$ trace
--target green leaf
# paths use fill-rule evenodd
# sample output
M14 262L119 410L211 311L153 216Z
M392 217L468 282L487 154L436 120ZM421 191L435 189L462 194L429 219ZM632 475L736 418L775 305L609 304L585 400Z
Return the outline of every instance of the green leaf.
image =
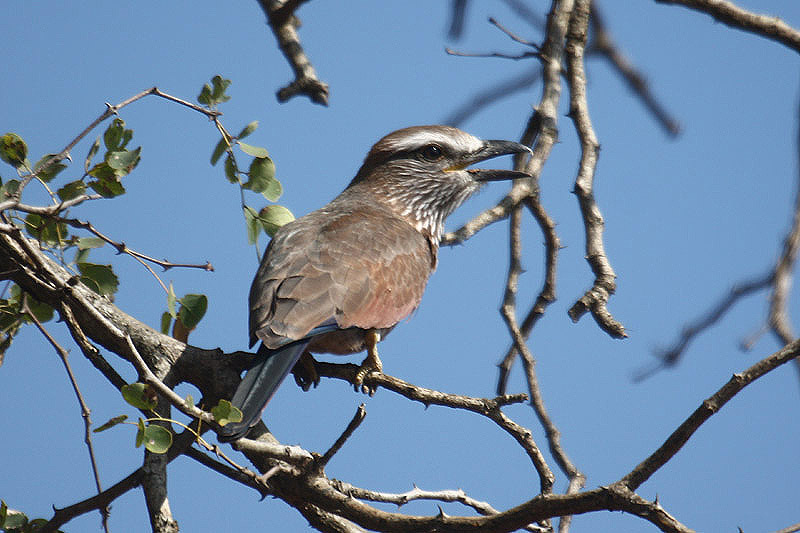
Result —
M67 167L67 165L60 162L55 162L46 168L43 168L45 163L52 158L58 156L58 154L45 154L33 167L34 172L42 181L47 182L51 181L56 175Z
M212 93L212 97L215 101L221 103L230 100L230 97L224 93L231 84L231 80L222 78L220 75L215 75L212 79L213 88Z
M240 422L243 418L243 414L239 409L232 405L230 401L226 400L220 400L218 404L210 410L219 425L224 426L228 423L233 422Z
M195 329L195 328L206 312L208 303L206 295L202 294L187 294L179 299L181 306L178 314L178 318L188 331Z
M66 225L51 218L44 219L39 215L31 213L26 216L25 221L25 228L28 233L39 241L45 243L52 245L59 245L66 238L68 231Z
M281 183L277 179L269 180L268 184L264 191L261 192L263 196L270 201L274 202L278 200L282 195L283 191Z
M24 164L27 156L27 146L20 136L15 133L10 132L0 136L0 159L16 168L18 168Z
M70 200L84 194L87 188L86 184L81 180L76 180L65 185L56 191L61 201L65 201Z
M73 261L74 264L81 263L86 263L88 259L90 249L78 249L75 254Z
M235 161L229 153L225 161L224 168L225 174L228 179L231 183L238 183L238 178L237 174L238 172Z
M154 409L157 405L157 398L154 391L150 386L143 383L136 382L131 384L124 385L121 389L122 396L127 403L134 407L139 409L150 410Z
M187 394L186 399L185 397L184 404L188 407L194 407L195 403L193 398L191 394Z
M28 294L26 294L26 302L28 307L32 313L41 324L49 321L54 317L54 309L49 305L35 299Z
M211 164L215 165L228 148L228 144L224 138L222 138L215 147L210 160Z
M96 192L106 198L111 198L122 195L126 192L122 184L113 173L111 169L112 175L109 177L102 177L95 181L91 181L87 184ZM107 165L103 162L102 165Z
M29 524L28 517L23 513L16 510L6 508L5 518L2 522L2 531L10 533L15 533L25 531L21 528L25 528Z
M112 151L120 149L122 147L125 130L125 122L120 118L115 118L103 134L104 143L107 151Z
M198 97L198 101L202 104L209 107L214 107L223 102L230 100L230 97L224 93L231 84L231 80L225 79L218 75L217 75L212 78L212 85L204 84Z
M169 312L164 312L161 317L160 326L160 330L162 334L167 335L169 334L169 329L172 322L172 318Z
M110 296L117 292L119 283L119 279L114 273L111 265L96 264L85 262L81 262L76 265L81 274L80 279L82 282L95 292L101 295Z
M125 150L108 152L105 159L108 166L114 170L117 177L121 177L131 172L140 161L141 146L133 150Z
M239 139L245 138L255 131L259 125L259 121L253 121L244 127L237 137Z
M238 143L240 147L245 153L254 157L263 158L269 157L269 152L265 148L253 146L239 141Z
M266 233L272 238L280 227L294 220L295 218L291 212L285 207L278 205L271 205L263 208L258 215L260 221Z
M86 173L88 173L91 163L91 161L97 153L99 149L100 145L100 137L98 137L93 144L90 149L85 160L84 168Z
M110 167L105 161L97 164L88 171L89 175L98 179L115 179L116 175L113 168Z
M20 184L19 180L12 179L4 183L0 188L0 201L4 201L17 193Z
M125 148L128 143L132 139L133 131L129 129L125 129L123 135L122 141L118 148L122 149Z
M243 187L258 193L262 193L269 189L274 190L272 183L278 181L274 179L275 172L275 168L274 164L270 158L255 158L251 163L248 173L250 178L248 182L243 185Z
M77 239L76 244L78 249L82 250L102 247L105 245L105 241L103 239L96 237L83 237Z
M178 318L177 317L176 308L176 297L173 286L171 281L170 284L167 296L167 306L169 315L174 319Z
M138 448L143 444L144 440L144 434L146 427L143 419L139 417L137 424L137 428L138 428L135 441L135 446Z
M94 433L98 433L109 429L126 421L128 417L127 415L120 415L110 419L106 422L93 430Z
M153 424L149 424L143 429L141 439L137 433L137 446L142 442L146 449L153 453L162 454L168 451L172 443L172 435L167 429L159 425Z
M260 222L258 214L255 210L248 206L243 206L244 215L246 223L248 242L251 246L257 242L260 229Z

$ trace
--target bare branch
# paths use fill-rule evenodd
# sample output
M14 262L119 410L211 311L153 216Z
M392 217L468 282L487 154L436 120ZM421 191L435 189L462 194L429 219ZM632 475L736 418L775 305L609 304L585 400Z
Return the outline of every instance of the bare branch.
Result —
M642 381L660 369L675 365L683 355L691 342L700 334L720 320L739 300L748 295L767 287L772 283L775 273L771 271L766 274L737 284L710 310L698 319L684 326L680 337L668 348L657 352L658 361L654 366L641 369L634 377L634 381Z
M110 245L115 248L118 254L127 254L139 259L158 265L165 271L174 268L191 268L200 269L208 271L214 271L214 267L208 261L204 264L174 263L166 260L159 260L146 255L131 249L123 242L117 242L102 233L98 230L88 221L82 221L74 218L70 219L59 217L59 220L73 227L87 230Z
M484 58L497 58L515 60L521 60L539 56L538 52L524 52L517 54L511 54L500 52L488 52L484 53L476 52L471 53L469 52L462 52L446 47L445 52L449 55L461 57Z
M773 288L770 297L769 317L768 321L774 333L783 344L787 344L795 338L788 315L787 305L792 282L792 276L800 242L800 173L798 177L793 216L789 231L784 239L783 248L774 270ZM799 119L797 134L797 152L800 157L800 121Z
M592 2L590 22L592 31L591 38L586 51L587 55L598 54L609 61L633 92L643 103L665 130L669 134L674 137L680 133L681 129L680 125L654 96L645 78L631 63L614 42L606 26L596 1Z
M361 403L356 412L348 425L343 432L330 448L323 455L317 462L317 467L323 469L334 455L340 450L347 440L355 431L359 427L366 415L365 404Z
M468 0L453 0L451 3L451 10L450 23L448 31L448 36L454 39L458 39L462 36L467 7L468 5Z
M68 356L68 351L61 346L44 327L28 306L27 301L27 296L23 300L23 310L54 349L63 363L72 387L78 401L84 423L84 441L87 447L95 484L98 494L102 493L102 488L95 454L91 434L91 412L82 394L79 386L69 363ZM103 529L108 533L109 506L104 506L99 509Z
M555 224L542 205L540 196L541 192L538 179L532 181L533 183L530 196L523 200L536 220L543 233L545 241L545 278L541 290L519 329L523 339L527 340L535 324L544 313L549 304L556 300L556 272L558 251L560 247L560 242L555 230ZM516 343L512 339L512 344L503 359L498 365L499 374L496 394L505 394L508 377L517 353ZM530 120L528 127L522 138L522 142L532 145L537 126Z
M775 533L795 533L799 531L800 531L800 523L796 523L796 524L786 527L774 532Z
M187 107L205 115L211 119L214 119L222 114L218 111L210 110L163 92L154 86L131 97L123 101L116 105L106 104L106 110L91 123L68 144L62 151L45 161L39 168L40 171L46 169L50 166L68 157L71 150L96 127L108 118L116 114L123 108L149 95L154 95Z
M278 101L283 103L295 96L303 94L309 97L312 102L327 106L328 102L328 85L319 79L301 44L296 29L299 25L295 15L296 9L308 0L257 0L267 18L270 26L280 48L294 72L295 80L277 92Z
M616 291L615 274L605 253L603 241L604 220L593 194L594 174L599 153L599 145L591 123L586 96L586 81L584 67L584 55L590 12L590 2L578 2L576 6L567 40L567 72L570 91L570 115L575 125L581 143L581 158L579 171L575 183L574 192L577 196L584 223L586 238L586 258L590 265L595 276L594 284L569 310L569 317L576 323L588 310L602 330L615 338L623 338L627 336L623 325L615 319L607 309L608 298Z
M522 90L526 89L532 85L541 77L538 68L536 70L523 72L522 74L499 83L474 95L472 99L459 106L446 117L443 121L444 124L449 124L457 127L483 108L487 107L491 104Z
M471 498L462 489L452 490L428 491L420 489L415 485L413 489L403 493L388 493L368 490L354 486L348 483L336 480L332 480L339 490L355 498L369 501L394 504L399 508L412 501L425 500L431 500L449 503L458 503L471 508L480 514L486 516L500 513L488 503ZM522 528L526 531L530 531L534 533L544 533L547 529L532 525Z
M733 375L727 383L698 407L667 439L658 449L621 480L630 490L635 490L676 454L700 426L720 409L746 386L776 368L796 358L800 353L800 340L796 340L742 372Z
M716 20L734 28L753 33L780 43L800 53L800 32L776 17L756 14L746 10L729 1L723 0L654 0L659 3L680 5L709 15Z
M544 29L546 21L542 16L530 9L528 4L521 0L504 0L504 3L518 15L523 20L533 27L539 29Z

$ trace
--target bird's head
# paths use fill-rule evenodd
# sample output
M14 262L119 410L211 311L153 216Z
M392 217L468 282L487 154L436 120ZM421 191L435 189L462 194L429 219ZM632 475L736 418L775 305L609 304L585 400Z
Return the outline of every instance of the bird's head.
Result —
M380 139L371 149L358 173L349 186L372 191L393 210L416 227L437 240L442 236L444 219L486 182L531 177L520 171L467 168L473 164L502 155L530 152L529 148L516 142L499 140L483 140L450 126L435 125L410 127L393 132Z

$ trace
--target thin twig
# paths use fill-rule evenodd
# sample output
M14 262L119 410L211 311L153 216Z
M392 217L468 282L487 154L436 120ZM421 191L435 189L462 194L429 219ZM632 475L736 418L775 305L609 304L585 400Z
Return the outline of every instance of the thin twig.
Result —
M770 299L769 316L768 321L772 330L781 343L787 344L795 338L795 334L788 316L788 300L792 282L792 277L800 243L800 172L796 181L795 200L792 221L790 228L785 237L782 251L774 269L774 277ZM798 120L797 131L797 147L798 161L800 161L800 120Z
M102 493L102 488L91 436L91 412L82 394L79 386L69 363L68 356L68 351L61 346L50 334L30 309L27 302L27 296L23 300L22 310L29 318L56 351L64 366L80 407L81 413L84 423L84 441L87 447L91 466L96 487L98 494ZM99 509L103 529L109 533L108 520L110 512L108 506L104 506Z
M458 107L449 114L443 121L444 124L449 124L458 127L473 115L491 104L525 89L533 85L536 81L540 79L540 73L538 69L526 71L519 75L501 82L494 86L477 93L468 101Z
M666 440L658 449L635 468L620 481L634 491L675 455L701 425L717 412L731 399L748 385L776 368L794 359L800 355L800 340L795 340L778 351L756 363L744 371L733 375L727 383L711 396L705 400Z
M614 42L612 37L605 24L595 0L592 4L590 21L591 27L591 38L586 51L587 57L594 54L598 54L607 60L621 76L628 86L638 97L661 125L668 134L674 137L680 133L681 129L680 125L676 119L672 117L662 104L656 99L643 75L637 70Z
M46 169L51 165L56 163L68 157L71 150L98 125L110 117L117 114L121 109L147 96L152 95L160 97L180 104L203 114L212 119L221 115L219 111L210 110L163 92L154 86L135 95L115 105L106 103L106 109L80 133L71 141L67 145L64 149L47 160L39 167L39 171Z
M448 47L445 47L445 52L449 55L461 57L482 58L497 58L515 60L522 60L539 56L539 52L530 52L528 51L517 54L510 54L502 52L463 52L452 49Z
M118 242L105 235L98 230L89 222L76 219L60 218L59 216L58 220L74 227L87 230L116 249L117 254L127 254L139 259L158 265L165 271L174 268L191 268L200 269L208 271L214 271L213 265L208 261L204 264L176 263L165 260L160 260L146 255L131 249L123 242Z
M392 376L373 371L364 378L364 384L372 388L382 387L426 406L435 405L470 411L489 418L518 442L530 459L540 477L542 493L550 491L554 478L530 431L513 421L501 411L501 407L513 403L518 403L527 399L527 395L521 394L501 396L493 399L479 398L446 393L417 386ZM342 379L351 383L359 367L353 364L337 364L318 361L315 367L320 376Z
M680 337L668 348L656 352L658 360L655 364L639 370L634 377L634 381L642 381L661 369L675 365L685 353L690 343L703 332L716 323L742 298L767 287L773 282L774 272L770 271L763 275L738 283L727 292L722 299L707 312L699 318L683 327Z
M527 3L522 0L504 0L504 3L518 15L520 19L525 20L528 24L537 29L544 29L546 22L543 16L540 15L532 10Z
M531 308L525 317L519 329L523 339L527 340L535 324L544 313L546 309L556 298L556 281L558 252L560 248L560 241L555 230L555 223L548 214L541 202L541 192L538 179L534 179L530 196L523 201L533 215L543 234L545 242L545 276L543 284ZM499 372L498 381L496 390L497 394L505 394L509 374L517 353L516 344L512 339L512 343L501 362L498 364ZM536 131L536 126L529 121L529 126L523 136L523 142L532 144Z
M347 440L355 431L363 421L366 415L365 403L361 403L356 412L351 420L343 432L329 449L325 452L321 458L317 460L317 465L319 469L323 469L336 453L340 450Z
M539 50L539 46L535 43L522 38L511 31L504 26L498 21L493 17L489 17L488 21L514 41L520 44Z

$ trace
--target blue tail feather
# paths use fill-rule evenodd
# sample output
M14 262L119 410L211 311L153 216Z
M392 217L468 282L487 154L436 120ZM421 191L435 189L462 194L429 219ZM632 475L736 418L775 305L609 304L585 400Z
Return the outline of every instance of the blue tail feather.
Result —
M314 336L330 332L339 329L334 320L329 320L309 332L304 338L290 342L276 349L268 349L262 344L260 345L253 365L247 372L237 389L231 401L233 405L240 409L244 415L242 421L237 423L229 423L222 427L217 438L222 442L232 441L244 436L252 426L257 423L265 407L276 391L279 386L292 369Z

